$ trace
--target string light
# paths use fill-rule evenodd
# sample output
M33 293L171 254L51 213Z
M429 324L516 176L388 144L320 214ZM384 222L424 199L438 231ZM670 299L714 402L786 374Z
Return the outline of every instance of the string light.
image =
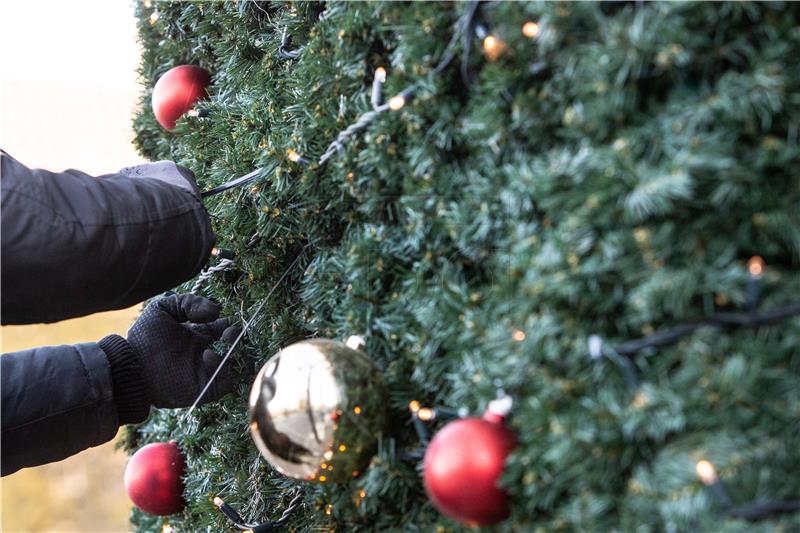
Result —
M417 418L423 421L429 421L433 420L436 416L435 410L425 407L418 410L416 413Z
M217 265L208 267L202 270L190 291L192 294L199 295L203 285L207 281L212 278L215 273L224 271L230 268L235 264L235 260L233 259L222 256L223 252L216 254L222 257L220 261Z
M327 504L325 508L325 514L327 515L331 515L333 507L332 504Z
M701 460L697 462L695 469L697 476L704 485L709 486L719 481L719 478L716 470L714 466L710 461L705 460Z
M145 8L149 8L152 7L152 4L151 0L143 0L143 5Z
M166 523L162 525L162 533L174 533L175 531L170 524Z
M297 508L302 504L303 494L302 490L297 492L283 512L280 518L262 523L249 523L243 519L235 509L216 496L212 498L212 502L219 510L232 524L235 528L244 533L259 531L272 531L280 529L288 520Z
M766 311L753 311L745 313L717 313L695 322L679 324L669 329L660 330L642 338L627 341L613 347L609 347L609 351L619 356L626 356L621 359L627 361L628 357L648 348L659 348L674 344L683 337L704 326L712 326L720 328L753 328L763 325L775 323L800 314L800 301Z
M540 26L537 22L529 21L524 24L522 28L522 32L524 36L530 39L534 39L540 34L541 30Z
M371 103L375 111L382 105L382 95L381 86L386 80L386 70L382 67L378 67L375 71L373 80L371 96Z
M340 452L345 452L347 449L346 445L344 444L340 444L338 448Z
M294 162L298 162L301 158L300 154L295 151L295 150L291 148L287 150L287 155L290 161Z
M765 263L762 257L758 256L754 256L749 259L747 267L749 274L746 293L746 308L751 311L756 309L759 305L761 299L762 281Z
M389 101L389 108L394 111L400 110L404 106L406 102L405 98L401 95L397 95L392 97Z
M381 103L379 87L386 79L386 68L378 67L375 72L373 83L372 109L359 116L356 121L343 130L339 132L334 140L330 142L326 150L317 161L317 165L323 165L336 154L344 152L344 143L357 132L365 128L374 121L377 116L387 110L399 111L412 98L420 82L412 84L396 95L386 104ZM458 23L445 53L433 71L434 74L441 74L457 55L454 50L464 33L474 26L473 21L478 10L479 2L473 1ZM283 58L293 58L299 56L300 50L288 51L284 48L289 44L290 37L284 28L279 53ZM203 193L203 197L218 193L243 182L244 176ZM496 38L492 39L495 46L502 44L503 50L506 45ZM304 164L310 163L298 155L297 162ZM262 169L251 172L248 176L257 175ZM485 37L486 31L482 30L481 38Z
M360 415L362 411L362 408L359 406L355 406L353 410L356 415Z
M721 508L730 508L731 504L731 500L725 489L713 464L709 460L702 459L697 462L695 466L695 470L698 478L707 488Z
M159 18L159 13L155 11L150 15L149 20L149 22L151 25L155 25Z
M409 410L414 414L418 412L420 408L420 402L416 400L412 400L409 404Z
M520 342L526 339L526 334L521 330L515 330L512 334L512 339L515 341Z
M491 61L497 60L506 50L506 45L501 39L493 35L489 34L483 40L483 47L485 56Z
M751 276L756 277L760 277L763 275L763 271L765 263L762 257L758 256L752 256L748 262L748 270Z

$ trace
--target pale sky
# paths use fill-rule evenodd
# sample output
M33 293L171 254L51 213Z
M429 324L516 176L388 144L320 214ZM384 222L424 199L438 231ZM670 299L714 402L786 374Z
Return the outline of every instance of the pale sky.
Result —
M135 72L139 59L132 0L0 0L0 80L47 81L59 80L64 84L78 86L130 87L136 80Z
M141 90L136 72L140 59L132 0L0 0L0 146L26 165L57 171L74 168L93 174L109 173L141 161L131 142L133 136L131 125Z

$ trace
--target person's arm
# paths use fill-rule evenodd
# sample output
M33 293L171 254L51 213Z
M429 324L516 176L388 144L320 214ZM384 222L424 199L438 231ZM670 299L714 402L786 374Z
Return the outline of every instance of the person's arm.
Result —
M169 162L158 163L123 169L120 173L94 177L75 170L58 173L28 168L3 152L0 179L2 186L2 204L0 294L3 324L51 322L101 311L128 307L182 283L197 274L208 259L214 240L208 214L201 202L190 172Z
M131 360L123 360L124 354L116 354L120 360L111 362L99 343L81 344L38 348L0 355L0 365L2 404L2 430L0 434L0 465L3 476L15 472L21 468L43 464L63 459L80 451L106 442L114 437L120 424L138 422L145 419L150 407L145 403L142 370L131 365ZM114 373L120 384L120 391L114 391Z
M204 298L185 294L165 297L150 303L128 333L127 339L113 334L98 342L31 349L0 356L0 386L2 418L0 432L0 469L3 476L24 468L57 461L113 438L121 424L142 422L147 416L151 407L186 407L192 404L220 364L221 359L209 345L220 338L224 344L231 344L241 331L227 319L219 319L219 306ZM229 367L224 367L199 403L216 400L234 388Z

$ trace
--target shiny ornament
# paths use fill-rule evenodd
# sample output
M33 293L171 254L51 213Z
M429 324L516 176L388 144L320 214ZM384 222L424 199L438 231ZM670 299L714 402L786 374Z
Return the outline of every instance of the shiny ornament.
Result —
M184 488L182 478L185 467L185 461L175 441L164 443L154 443L146 445L134 453L127 464L124 476L124 483L127 494L136 507L149 514L162 516L177 513L184 508L183 492Z
M197 102L207 96L207 87L210 82L210 75L205 69L192 65L182 65L172 68L160 77L153 88L152 97L152 108L155 116L160 125L170 132L174 128L177 120Z
M458 522L472 527L496 524L509 515L508 494L498 485L507 456L514 448L516 440L514 434L502 423L506 412L495 410L491 404L482 418L466 418L449 423L434 436L427 449L424 459L424 481L427 494L439 511Z
M294 478L322 482L340 482L358 476L369 463L376 450L379 436L386 423L387 394L382 375L376 365L360 351L333 340L315 339L296 343L284 348L266 362L256 377L250 393L249 406L251 435L262 456L281 473Z

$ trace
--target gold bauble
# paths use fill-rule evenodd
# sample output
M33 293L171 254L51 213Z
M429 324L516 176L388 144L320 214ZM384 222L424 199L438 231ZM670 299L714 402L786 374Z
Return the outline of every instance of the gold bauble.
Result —
M376 450L378 439L385 425L387 396L382 374L374 363L348 340L348 345L325 338L298 342L284 348L267 361L257 375L250 392L249 407L251 435L262 456L281 473L294 478L323 482L340 482L358 476L369 463Z

